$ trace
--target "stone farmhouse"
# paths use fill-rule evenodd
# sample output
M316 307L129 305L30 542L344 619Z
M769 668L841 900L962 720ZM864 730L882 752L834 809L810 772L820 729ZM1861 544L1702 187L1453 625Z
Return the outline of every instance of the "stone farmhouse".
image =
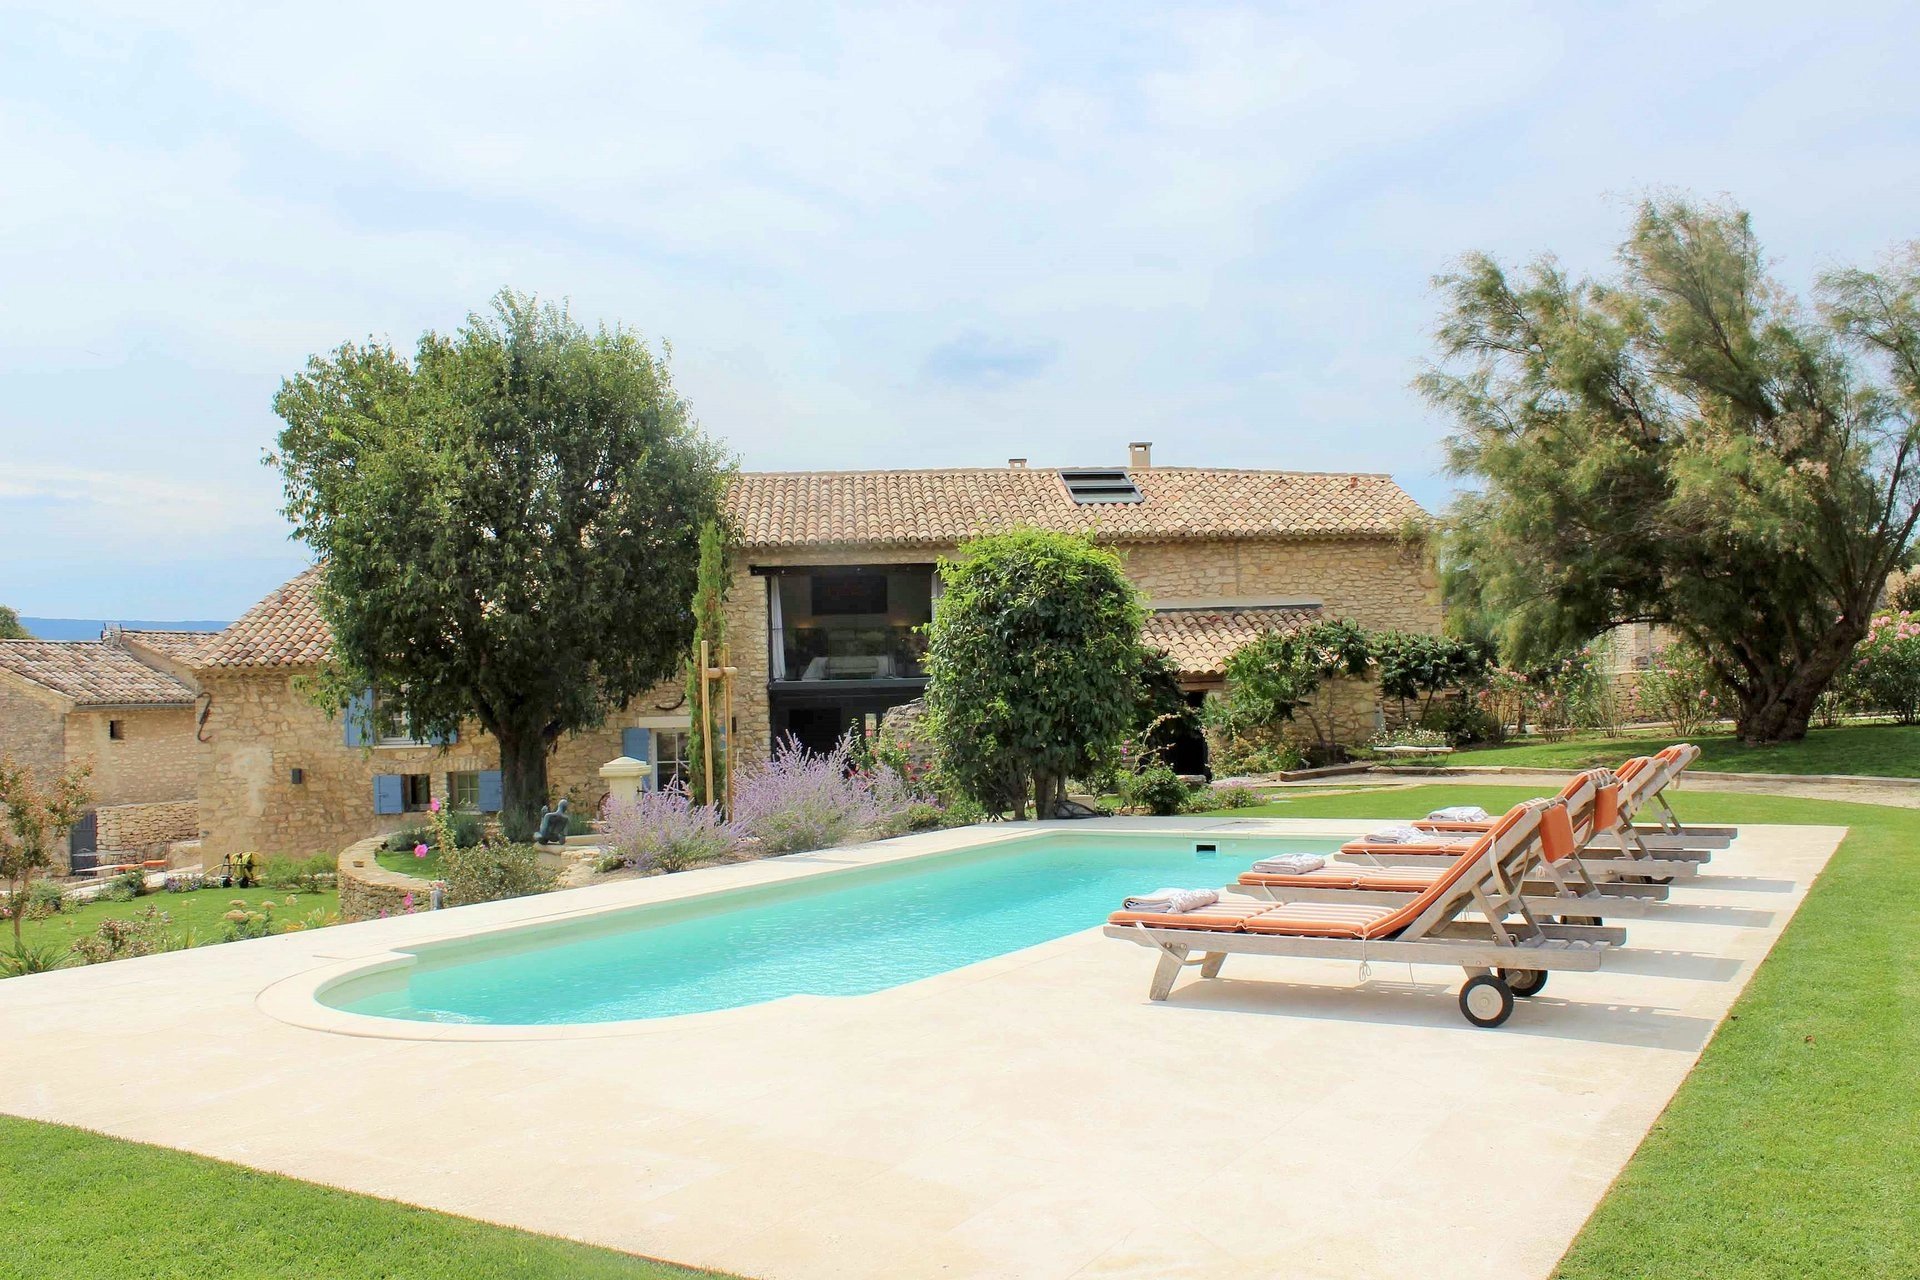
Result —
M727 612L732 664L738 669L732 736L743 760L788 735L817 750L925 691L923 633L941 590L935 563L974 535L1024 526L1085 533L1118 551L1152 609L1145 639L1170 655L1193 699L1219 683L1225 658L1262 632L1342 616L1368 627L1439 631L1442 617L1435 581L1404 533L1422 510L1387 476L1154 466L1146 444L1135 444L1127 467L1042 469L1018 459L997 468L740 474L725 495L736 548ZM329 851L406 822L434 798L490 811L500 805L495 745L478 730L447 743L365 739L356 716L329 715L300 696L299 678L326 660L330 639L315 602L315 569L272 594L197 654L194 672L208 700L200 792L205 857L215 860L244 848L279 854ZM686 772L689 711L677 680L647 691L597 729L561 741L549 768L555 790L591 804L602 794L598 766L621 753L653 762L656 784ZM1378 714L1371 702L1353 714Z
M199 687L192 673L194 654L210 637L203 633L109 629L99 642L0 641L0 745L44 782L75 764L86 764L95 805L67 840L70 869L84 872L101 860L158 853L173 842L196 839L199 829L197 794L203 745L198 736Z

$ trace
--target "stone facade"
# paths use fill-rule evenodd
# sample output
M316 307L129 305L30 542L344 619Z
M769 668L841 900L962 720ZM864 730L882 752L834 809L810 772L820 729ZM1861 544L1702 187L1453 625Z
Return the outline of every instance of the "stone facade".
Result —
M197 839L199 829L199 805L197 799L100 807L97 811L97 846L101 851L132 852L156 855L172 844Z
M1155 605L1191 602L1211 604L1229 600L1275 599L1319 601L1326 619L1349 619L1369 630L1439 631L1443 620L1437 581L1418 551L1391 539L1289 541L1185 542L1120 547L1129 575Z
M310 702L294 684L302 673L282 668L205 669L200 676L211 701L204 735L210 740L199 774L200 830L205 855L211 862L241 851L298 856L333 852L352 842L425 821L425 813L375 814L373 791L375 775L426 775L430 796L444 801L453 793L449 775L497 769L498 747L486 733L469 728L451 745L348 747L343 721ZM549 784L555 795L572 794L591 808L606 794L598 768L621 753L622 729L637 724L685 723L684 710L662 713L657 707L677 707L681 700L678 683L656 687L600 728L561 739L549 763Z
M28 682L15 680L0 672L0 746L16 763L30 768L43 784L59 774L66 765L66 715L70 704L63 698Z

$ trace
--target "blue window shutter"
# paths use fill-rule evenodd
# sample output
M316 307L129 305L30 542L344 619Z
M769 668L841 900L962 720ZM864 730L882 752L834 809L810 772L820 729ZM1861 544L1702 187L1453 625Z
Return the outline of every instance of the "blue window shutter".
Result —
M376 775L373 780L374 786L374 811L377 815L398 814L404 812L404 799L402 775Z
M373 732L371 723L373 695L370 689L353 696L344 708L344 742L347 747L365 747L373 740Z
M488 813L499 812L503 809L503 786L500 770L483 771L478 774L478 795L477 806L479 811Z
M630 758L651 764L653 759L652 742L652 729L639 727L622 729L622 754ZM651 791L657 787L657 779L651 772L644 781L644 788Z

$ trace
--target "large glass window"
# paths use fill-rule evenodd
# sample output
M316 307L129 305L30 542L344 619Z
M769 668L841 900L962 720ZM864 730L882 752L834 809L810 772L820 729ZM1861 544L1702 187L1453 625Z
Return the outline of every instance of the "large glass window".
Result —
M924 679L925 636L921 629L932 618L933 571L925 566L852 566L782 571L771 579L772 679L781 681L886 680Z
M449 806L455 811L477 811L479 807L479 774L475 772L453 772L448 774L449 793L448 798Z

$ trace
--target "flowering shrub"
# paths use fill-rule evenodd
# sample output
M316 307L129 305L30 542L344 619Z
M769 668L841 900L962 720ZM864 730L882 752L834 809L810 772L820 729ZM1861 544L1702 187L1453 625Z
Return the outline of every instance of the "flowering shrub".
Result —
M1243 784L1226 784L1213 786L1207 801L1211 807L1225 809L1237 809L1251 807L1259 803L1260 798L1253 788Z
M852 767L853 742L845 738L825 755L809 752L791 736L777 744L770 758L761 767L736 776L731 821L740 833L757 839L767 853L786 853L828 847L841 842L866 827L888 827L903 820L912 803L911 788L892 770L881 764L863 772Z
M1877 614L1870 620L1868 633L1855 650L1854 663L1844 682L1857 701L1871 709L1891 715L1903 724L1920 723L1920 614L1902 610Z
M1654 654L1650 665L1641 675L1636 694L1639 716L1644 719L1669 723L1678 737L1690 737L1706 722L1720 718L1724 709L1724 702L1718 681L1697 649L1688 644L1674 643L1666 646Z
M686 787L677 783L664 789L642 792L635 803L611 803L606 810L607 846L611 859L603 859L601 866L608 870L608 861L634 869L675 872L723 857L737 849L738 837L712 806L694 804Z
M179 946L171 934L171 916L150 906L141 916L125 919L111 918L100 920L93 934L76 939L71 948L73 955L83 963L92 964L173 950Z
M488 841L470 848L441 848L438 873L446 885L448 905L464 905L529 895L552 890L557 880L557 872L542 863L537 849L530 845Z
M1444 747L1450 745L1447 735L1443 732L1432 729L1404 725L1399 727L1381 730L1370 739L1367 745L1375 749L1390 747Z

